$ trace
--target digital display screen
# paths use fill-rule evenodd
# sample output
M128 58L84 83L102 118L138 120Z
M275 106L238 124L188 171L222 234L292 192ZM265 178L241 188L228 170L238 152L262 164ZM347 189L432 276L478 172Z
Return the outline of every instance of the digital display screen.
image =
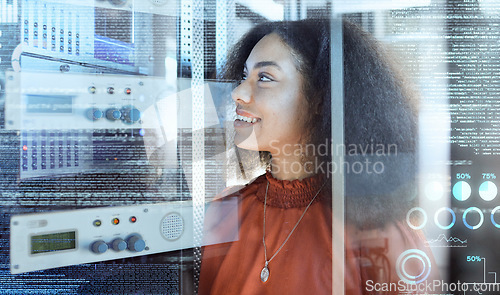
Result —
M36 254L66 250L75 249L76 247L76 231L70 231L68 232L64 232L31 236L31 254Z
M29 113L59 114L66 113L72 113L73 96L65 96L57 95L59 96L37 95L33 95L29 94L25 95L26 99L26 112Z

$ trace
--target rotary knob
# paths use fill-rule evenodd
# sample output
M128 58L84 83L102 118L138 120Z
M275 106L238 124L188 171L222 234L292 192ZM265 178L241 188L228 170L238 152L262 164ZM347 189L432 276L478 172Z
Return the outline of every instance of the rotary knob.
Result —
M113 108L106 110L106 117L108 120L115 121L120 119L122 114L121 115L121 111L116 108Z
M126 249L127 247L127 242L120 238L116 238L116 239L112 241L112 249L115 251L122 251Z
M128 249L131 251L136 252L140 252L144 250L145 248L145 242L140 235L136 234L132 234L127 240Z
M88 109L86 114L88 118L89 119L93 121L99 120L99 119L103 117L103 112L100 110L96 108L92 108Z
M131 124L136 122L140 119L141 113L139 110L133 107L126 107L121 110L121 111L123 115L122 118L125 123L127 123Z
M102 240L97 240L99 241L95 241L91 246L92 253L93 252L97 254L101 254L107 251L108 249L108 245Z

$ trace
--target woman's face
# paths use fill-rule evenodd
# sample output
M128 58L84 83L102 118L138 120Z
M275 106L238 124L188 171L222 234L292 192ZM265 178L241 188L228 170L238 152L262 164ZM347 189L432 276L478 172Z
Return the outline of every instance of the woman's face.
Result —
M297 62L290 49L277 34L272 33L261 39L255 46L248 57L244 66L243 77L240 85L233 90L232 97L237 106L236 110L237 118L234 122L236 132L235 143L238 147L251 150L268 151L277 156L281 153L286 153L291 150L294 145L300 143L305 131L304 124L304 112L308 111L305 98L302 91L303 78L295 66Z

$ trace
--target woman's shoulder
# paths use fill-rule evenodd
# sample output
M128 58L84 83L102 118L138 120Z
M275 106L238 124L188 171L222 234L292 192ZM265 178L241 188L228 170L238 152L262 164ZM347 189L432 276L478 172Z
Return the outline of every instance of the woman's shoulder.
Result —
M206 209L204 221L204 245L209 245L237 241L239 234L239 225L241 221L243 213L242 211L248 212L249 205L242 205L241 199L254 194L262 181L259 176L248 183L244 185L231 186L225 189L214 198L208 205Z

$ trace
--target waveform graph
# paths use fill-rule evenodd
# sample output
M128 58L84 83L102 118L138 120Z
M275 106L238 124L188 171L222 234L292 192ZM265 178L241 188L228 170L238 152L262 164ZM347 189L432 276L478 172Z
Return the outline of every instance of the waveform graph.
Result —
M457 237L453 237L453 236L448 237L444 234L440 234L436 239L432 239L425 241L425 245L428 247L432 247L457 248L466 248L467 246L467 239L461 239Z

